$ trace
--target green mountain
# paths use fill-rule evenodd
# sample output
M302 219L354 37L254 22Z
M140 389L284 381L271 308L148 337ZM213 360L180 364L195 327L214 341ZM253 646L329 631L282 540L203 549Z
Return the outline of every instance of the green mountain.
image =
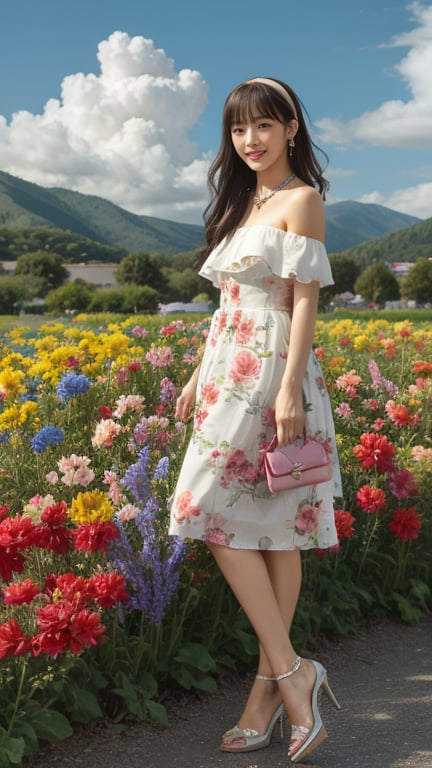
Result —
M203 245L203 230L201 226L178 223L153 217L136 215L102 198L58 188L48 189L0 171L0 223L8 227L35 227L48 226L71 231L96 241L123 248L129 251L139 249L165 254L173 254L183 251L193 250Z
M374 239L393 232L397 232L420 222L419 218L398 212L379 205L360 203L353 201L346 201L326 206L326 242L327 250L331 253L345 250L360 243Z
M414 262L420 258L432 258L432 217L406 229L374 239L343 251L345 255L349 256L360 265L362 269L377 261L389 263L402 262Z
M133 214L102 198L59 188L48 189L0 171L0 224L10 228L41 227L46 226L70 231L98 242L126 250L142 249L166 255L192 251L203 245L203 226L189 225L152 217ZM326 245L329 252L338 252L382 235L404 229L420 221L417 217L408 216L378 205L347 201L326 206L327 227Z

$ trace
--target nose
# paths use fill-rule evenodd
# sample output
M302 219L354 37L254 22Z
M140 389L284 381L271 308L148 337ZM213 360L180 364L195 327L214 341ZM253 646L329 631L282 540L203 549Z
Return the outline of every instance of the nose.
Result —
M248 126L246 130L246 143L248 146L252 146L256 145L258 141L255 126Z

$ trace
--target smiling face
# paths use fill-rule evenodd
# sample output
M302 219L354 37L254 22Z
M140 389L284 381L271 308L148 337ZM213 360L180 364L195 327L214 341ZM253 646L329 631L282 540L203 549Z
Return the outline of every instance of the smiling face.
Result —
M288 166L287 151L287 143L293 132L295 121L291 121L287 126L278 120L260 115L256 115L246 122L234 122L231 127L231 139L236 152L243 161L253 170L257 172L269 169L281 165L285 170Z

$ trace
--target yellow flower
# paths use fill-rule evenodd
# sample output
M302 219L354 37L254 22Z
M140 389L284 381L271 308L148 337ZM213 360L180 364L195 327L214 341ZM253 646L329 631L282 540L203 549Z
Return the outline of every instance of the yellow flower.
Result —
M18 370L14 370L10 367L5 367L4 371L0 371L0 392L3 393L6 397L17 396L26 393L26 386L21 383L25 377L25 372Z
M361 334L353 338L353 348L357 351L363 351L369 348L370 344L370 340L368 336L364 334Z
M33 417L37 410L37 404L33 401L27 401L22 404L16 404L4 410L0 415L0 432L9 429L15 429L25 424L30 417Z
M75 523L82 524L97 522L105 522L111 520L114 514L114 508L105 493L96 490L79 493L72 501L71 507L69 511L69 516Z

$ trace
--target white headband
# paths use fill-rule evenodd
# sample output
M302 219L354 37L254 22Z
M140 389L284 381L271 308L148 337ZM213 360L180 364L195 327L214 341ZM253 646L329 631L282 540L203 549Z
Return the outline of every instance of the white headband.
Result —
M294 103L290 95L285 88L276 81L268 78L262 78L258 77L247 81L247 84L260 83L273 87L288 103L294 115L295 119L297 119L297 111L295 107Z

